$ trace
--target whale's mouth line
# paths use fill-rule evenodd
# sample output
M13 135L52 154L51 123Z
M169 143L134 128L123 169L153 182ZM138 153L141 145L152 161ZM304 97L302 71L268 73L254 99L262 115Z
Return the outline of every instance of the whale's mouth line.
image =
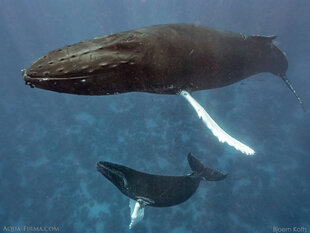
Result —
M47 76L41 77L43 76L37 77L29 76L26 69L23 69L22 71L21 69L22 75L26 85L30 86L31 88L38 87L45 89L49 89L53 90L52 86L57 86L68 85L68 83L71 83L71 85L75 84L83 84L85 85L89 83L89 79L92 78L96 78L97 75L77 76L72 77L68 76L69 77L55 77ZM46 87L46 88L42 88L44 87Z
M85 80L90 77L91 77L90 75L86 76L82 76L66 77L52 77L48 76L44 77L40 76L41 77L32 77L28 75L27 74L27 70L23 69L24 70L21 70L23 77L26 82L33 81L37 81L41 82L42 81L57 81L74 80L81 80L85 79Z
M124 176L122 172L112 166L114 165L107 162L97 162L97 170L103 174L113 174L118 176L122 178L124 177L122 176Z
M102 173L105 172L113 172L114 169L112 169L108 166L107 165L105 162L97 162L97 170Z
M116 169L112 169L103 162L97 162L97 171L99 172L107 178L112 181L113 180L113 176L118 176L117 172L114 170Z
M128 183L124 173L119 170L119 169L116 168L115 169L113 164L108 162L97 162L97 171L98 171L107 178L114 183L115 183L116 180L118 180L118 182L121 182L121 187L125 189L129 188L128 187ZM116 178L117 176L117 179L115 179Z

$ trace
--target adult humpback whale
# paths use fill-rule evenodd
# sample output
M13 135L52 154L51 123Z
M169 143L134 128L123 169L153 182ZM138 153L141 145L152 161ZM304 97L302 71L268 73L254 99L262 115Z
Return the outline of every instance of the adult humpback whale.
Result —
M257 73L268 72L281 77L297 98L302 106L302 102L285 75L288 65L286 57L272 42L275 36L249 36L242 34L218 30L208 27L189 24L167 24L150 26L84 41L55 50L40 58L27 69L22 71L26 84L31 86L58 92L85 95L104 95L128 92L146 92L160 94L180 94L187 99L194 108L199 116L217 137L221 141L226 142L246 154L254 154L253 150L225 133L196 101L187 92L222 87L239 81Z
M167 207L177 205L186 201L196 192L201 180L216 181L222 180L227 176L215 170L209 168L205 168L195 157L190 154L189 153L187 158L190 166L193 172L186 176L170 176L154 175L140 172L124 166L107 162L97 162L97 170L115 185L122 193L130 198L131 220L129 227L130 229L144 217L144 206L163 207Z

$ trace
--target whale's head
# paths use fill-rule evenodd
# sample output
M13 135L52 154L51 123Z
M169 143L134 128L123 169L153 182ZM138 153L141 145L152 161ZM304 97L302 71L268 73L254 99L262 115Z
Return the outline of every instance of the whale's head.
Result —
M115 164L108 162L97 162L97 171L98 171L114 184L115 186L123 192L125 192L128 188L128 183L124 172L127 168L123 166Z
M129 90L129 86L140 88L139 81L130 76L134 72L141 69L141 55L140 51L142 48L137 31L132 33L120 33L92 39L58 49L50 52L36 61L26 69L22 70L22 74L26 84L30 86L57 92L84 95L102 95L113 94L131 91L135 89Z

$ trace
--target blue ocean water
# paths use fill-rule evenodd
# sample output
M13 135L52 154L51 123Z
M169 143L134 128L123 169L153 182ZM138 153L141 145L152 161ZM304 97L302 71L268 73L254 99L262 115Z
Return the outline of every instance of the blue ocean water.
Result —
M113 96L79 96L63 94L30 88L24 84L20 71L48 51L83 40L149 25L165 23L194 23L247 34L277 35L277 46L286 52L289 63L288 76L309 109L310 105L310 45L310 2L305 0L199 0L195 1L181 0L117 0L113 1L103 0L80 1L2 0L0 10L0 157L0 231L7 232L33 231L31 227L54 227L54 232L127 232L130 219L128 199L96 170L96 161L105 160L125 165L138 170L156 174L184 175L191 171L185 157L190 151L207 166L230 174L223 182L202 182L198 190L191 199L180 205L168 208L146 208L144 220L131 231L149 233L167 232L171 233L232 232L310 232L310 158L310 122L309 113L304 113L291 93L279 78L267 73L260 74L238 83L224 88L196 92L192 95L201 103L221 126L237 138L254 148L257 153L252 157L245 156L227 145L221 143L204 127L186 101L178 95L170 96L141 93L132 93Z

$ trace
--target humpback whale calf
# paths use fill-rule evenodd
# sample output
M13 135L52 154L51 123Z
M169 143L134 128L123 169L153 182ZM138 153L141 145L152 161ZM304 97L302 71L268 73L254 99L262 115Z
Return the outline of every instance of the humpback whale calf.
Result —
M216 181L222 180L227 176L215 170L203 166L198 159L189 153L187 158L190 166L193 172L186 176L170 176L154 175L140 172L124 166L107 162L97 162L97 170L109 180L125 195L130 198L131 220L129 227L130 229L144 217L144 206L161 207L167 207L177 205L186 201L196 192L201 180Z
M189 92L222 87L235 83L248 77L263 72L269 72L282 78L303 107L302 101L293 88L286 76L288 65L286 57L272 42L277 36L269 36L247 35L214 29L209 27L187 24L165 24L145 27L130 31L122 32L88 40L53 51L40 58L29 67L21 71L26 84L35 87L58 92L82 95L105 95L129 92L146 92L160 94L179 94L185 98L196 111L199 117L220 141L225 142L246 154L255 154L253 150L230 136L218 126L202 107L191 96Z

